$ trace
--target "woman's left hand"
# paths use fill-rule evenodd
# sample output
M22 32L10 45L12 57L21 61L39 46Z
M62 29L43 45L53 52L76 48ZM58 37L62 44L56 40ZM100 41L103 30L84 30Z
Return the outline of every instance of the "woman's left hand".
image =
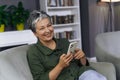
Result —
M75 51L74 58L76 59L80 59L84 57L85 57L85 55L83 51L79 49L76 49Z
M86 59L85 55L83 51L79 49L77 49L75 50L74 59L76 59L80 60L80 61L82 65L86 65Z

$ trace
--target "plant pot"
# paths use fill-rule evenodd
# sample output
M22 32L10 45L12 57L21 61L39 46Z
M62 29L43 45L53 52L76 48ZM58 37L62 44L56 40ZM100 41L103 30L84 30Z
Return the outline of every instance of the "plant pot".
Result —
M24 30L24 24L22 23L16 25L17 30Z
M0 26L0 32L4 32L5 28L5 26L6 25L2 24Z

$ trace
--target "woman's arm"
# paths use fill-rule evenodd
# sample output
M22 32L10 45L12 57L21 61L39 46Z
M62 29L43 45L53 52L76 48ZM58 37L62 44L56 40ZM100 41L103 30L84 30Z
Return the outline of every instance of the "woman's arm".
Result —
M81 59L80 57L80 61L82 65L86 65L87 61L85 60L87 60L85 56L84 55Z
M52 80L56 80L58 76L61 72L62 70L68 66L69 66L70 61L73 59L73 55L71 54L64 54L60 56L60 58L59 62L56 66L56 67L52 69L49 73L49 79Z

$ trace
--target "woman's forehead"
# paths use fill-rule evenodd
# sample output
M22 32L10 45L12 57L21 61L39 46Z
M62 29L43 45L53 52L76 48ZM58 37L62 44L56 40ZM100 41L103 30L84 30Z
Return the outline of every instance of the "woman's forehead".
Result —
M36 26L44 26L50 23L50 20L47 18L43 18L45 19L39 20L36 24Z

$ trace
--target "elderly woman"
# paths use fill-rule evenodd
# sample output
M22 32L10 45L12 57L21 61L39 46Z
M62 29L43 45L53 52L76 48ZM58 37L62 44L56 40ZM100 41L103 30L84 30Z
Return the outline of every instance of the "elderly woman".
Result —
M106 78L100 74L95 71L95 70L90 67L88 62L83 51L79 49L76 49L74 54L71 53L67 54L68 47L70 42L66 39L58 39L54 38L54 29L52 24L51 17L47 14L46 13L41 11L41 12L34 10L33 13L32 11L28 20L28 24L30 28L34 33L35 35L38 39L37 43L31 46L28 50L28 52L27 57L28 61L34 80L106 80Z

